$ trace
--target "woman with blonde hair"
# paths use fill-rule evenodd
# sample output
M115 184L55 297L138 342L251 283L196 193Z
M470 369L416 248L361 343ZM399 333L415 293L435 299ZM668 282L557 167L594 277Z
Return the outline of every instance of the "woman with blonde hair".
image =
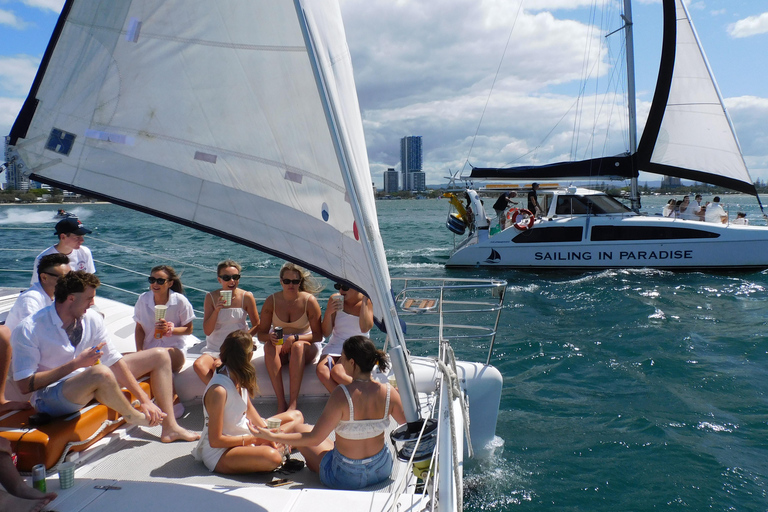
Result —
M289 444L298 448L303 455L310 470L318 472L321 482L328 487L340 489L357 489L373 485L390 477L394 460L385 440L385 432L392 417L400 424L406 422L399 393L388 384L380 383L370 377L375 364L383 371L387 369L388 363L384 352L377 349L371 340L363 336L354 336L344 342L339 363L353 379L349 385L342 384L334 389L316 425L297 425L293 433L275 433L256 425L250 427L251 432L256 436L269 441ZM335 430L335 443L327 437Z
M232 260L224 260L217 265L217 276L221 289L213 291L205 295L203 329L206 335L206 345L201 356L193 364L194 370L203 382L207 384L213 376L215 368L220 367L219 351L225 337L230 333L236 330L246 330L253 336L258 328L259 318L255 299L252 293L239 288L242 268L240 264ZM252 327L248 328L246 316L250 319ZM227 292L229 299L228 301L222 292Z
M152 268L148 279L150 290L139 297L134 308L135 334L136 351L157 347L167 348L171 357L173 373L180 371L185 361L186 356L188 336L192 334L195 314L189 300L185 297L180 277L173 268L167 265L159 265ZM155 320L155 305L167 305L167 310L163 319Z
M282 291L273 294L265 300L261 311L259 327L257 331L258 339L265 344L265 363L278 403L278 412L297 409L297 402L305 366L314 363L320 351L320 343L322 339L321 310L315 295L323 288L312 277L308 271L292 263L285 263L280 271L280 280ZM281 371L286 364L289 368L289 401L286 403ZM278 338L275 332L275 328L282 329L283 338Z
M203 397L205 424L201 438L193 453L196 459L202 461L211 472L229 474L271 471L280 466L283 461L281 452L275 444L258 439L249 432L248 424L266 428L266 422L259 414L250 400L258 391L255 369L251 363L253 348L253 337L245 330L238 330L229 334L223 342L220 350L221 364L206 387ZM298 411L289 411L274 416L281 420L281 431L292 432L297 425L303 423L303 415Z

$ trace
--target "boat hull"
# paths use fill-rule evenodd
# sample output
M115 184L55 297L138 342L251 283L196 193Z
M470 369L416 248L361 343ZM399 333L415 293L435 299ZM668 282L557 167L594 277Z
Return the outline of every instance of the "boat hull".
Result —
M576 270L643 267L663 269L697 271L761 270L768 267L768 228L760 226L723 225L694 221L637 215L627 216L589 216L588 215L537 220L530 230L522 231L512 227L492 236L485 230L479 230L457 247L450 257L446 267L497 267L523 269L561 269Z

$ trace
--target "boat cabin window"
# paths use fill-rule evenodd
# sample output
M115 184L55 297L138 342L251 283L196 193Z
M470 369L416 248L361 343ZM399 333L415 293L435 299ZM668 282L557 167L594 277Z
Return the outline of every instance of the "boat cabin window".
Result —
M631 240L635 241L648 240L700 239L705 238L718 238L720 234L698 229L678 227L672 226L668 227L646 226L594 226L591 231L591 241L624 241Z
M557 197L556 215L579 215L590 214L631 213L631 210L615 199L607 195L601 194L584 196L574 195L561 195Z
M534 243L557 242L582 242L583 227L547 227L527 230L520 233L512 239L512 243Z

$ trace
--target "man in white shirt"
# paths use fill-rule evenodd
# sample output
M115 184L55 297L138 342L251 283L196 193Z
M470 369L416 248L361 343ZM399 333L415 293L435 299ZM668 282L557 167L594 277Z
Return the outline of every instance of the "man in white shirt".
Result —
M96 273L95 267L90 249L82 245L84 241L84 235L92 233L92 231L84 227L78 219L73 217L61 220L56 225L55 235L59 237L59 242L40 253L36 258L33 267L33 273L30 284L34 284L39 280L38 269L40 259L44 256L49 254L60 253L68 256L71 270L76 271L82 270L91 273Z
M69 273L59 279L55 289L55 303L24 319L14 330L11 337L13 352L12 366L14 379L21 390L34 393L31 402L37 411L52 416L62 416L79 410L94 398L121 414L130 423L149 426L162 424L161 441L168 442L179 440L195 441L199 436L180 427L173 416L173 396L170 355L164 350L147 350L124 357L112 346L102 316L91 308L100 282L95 275L79 271ZM157 406L140 387L134 376L150 375ZM140 401L140 410L135 410L120 390L120 385L125 387Z
M0 326L0 413L12 410L30 408L28 402L9 401L5 397L5 387L10 367L12 352L10 340L12 330L25 318L48 306L53 303L54 290L59 277L63 276L70 271L68 256L60 253L43 256L38 267L39 281L21 294L9 312L4 326Z
M727 223L728 217L726 213L720 204L720 196L715 196L712 203L710 203L706 206L705 221L713 223Z

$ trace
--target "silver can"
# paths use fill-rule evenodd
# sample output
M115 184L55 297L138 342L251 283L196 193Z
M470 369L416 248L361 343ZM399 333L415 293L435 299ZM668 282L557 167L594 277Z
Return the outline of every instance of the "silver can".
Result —
M46 469L44 464L37 464L32 469L32 477L33 487L43 493L46 493Z

